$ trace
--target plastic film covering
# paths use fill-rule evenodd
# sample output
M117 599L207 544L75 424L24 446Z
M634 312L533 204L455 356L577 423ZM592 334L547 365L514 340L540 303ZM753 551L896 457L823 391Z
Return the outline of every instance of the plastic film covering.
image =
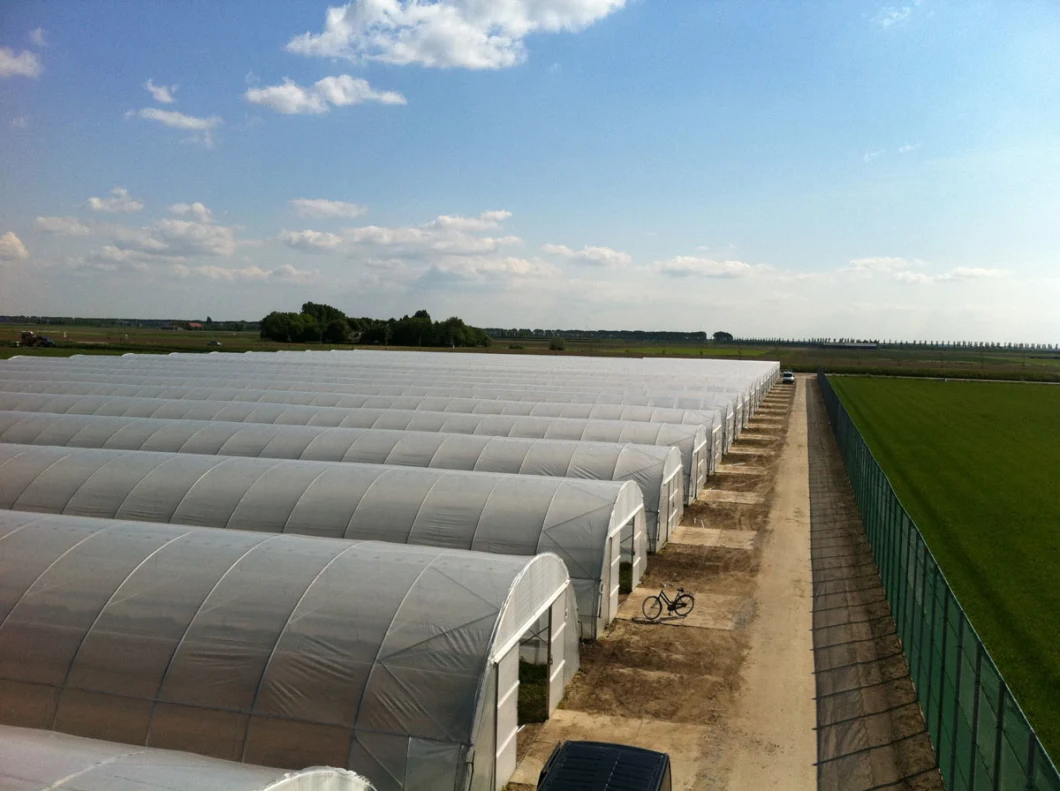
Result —
M696 409L675 406L680 399L657 397L634 398L621 395L535 391L506 393L517 400L497 400L486 397L406 396L387 392L394 388L299 381L284 382L282 378L263 375L252 380L233 375L228 377L124 375L95 370L88 372L64 370L18 370L0 365L0 381L16 384L30 376L36 382L73 382L190 388L198 388L195 398L334 406L349 408L381 408L462 413L619 420L626 421L701 424L709 428L719 419L739 419L738 408L702 399L689 399Z
M5 724L196 753L220 759L287 768L328 765L353 769L382 791L450 791L470 786L470 756L478 746L481 707L497 648L508 641L528 611L545 609L570 589L565 567L556 556L517 557L371 542L356 542L134 522L0 512L0 716Z
M296 771L286 771L209 758L190 753L126 745L46 731L0 725L0 787L6 791L198 791L371 791L370 783L355 773L344 769L318 767Z
M884 472L825 375L819 372L817 379L890 608L940 770L948 790L971 791L978 789L1029 789L1051 791L1060 790L1060 772L1042 744L950 586L919 529L898 498Z
M403 377L415 384L446 381L477 385L553 383L552 373L556 374L555 381L565 386L584 384L593 388L606 387L646 392L712 391L754 393L779 373L779 364L753 361L712 361L723 364L720 369L708 360L639 360L625 361L621 370L599 370L594 358L567 358L576 361L576 366L561 365L552 358L536 358L545 364L527 367L512 365L518 358L492 356L466 360L456 356L446 362L440 354L414 355L405 352L393 357L373 351L368 354L345 354L338 352L293 354L281 353L251 353L173 354L166 356L128 354L121 358L105 358L109 365L127 363L126 369L156 370L184 365L210 365L217 371L240 369L279 371L293 367L307 376L322 373L332 376L359 377L389 376ZM95 366L103 362L99 357L76 356L58 361L62 364ZM15 362L32 364L41 358L15 358Z
M328 428L184 420L0 411L0 442L5 443L188 453L337 462L352 462L471 471L635 482L642 491L650 552L663 546L683 513L681 454L673 447L489 437L468 435L369 429Z
M350 539L362 539L516 555L553 552L565 562L577 593L584 637L592 638L616 616L605 593L612 583L609 554L612 538L620 543L633 568L644 569L647 541L642 495L636 484L360 464L209 456L205 455L0 444L0 508L27 511Z
M366 368L320 364L290 366L275 361L266 363L249 360L227 363L149 356L126 358L17 358L3 366L6 370L72 374L76 372L165 377L174 379L224 377L247 382L288 383L298 386L304 383L313 383L313 390L328 385L348 385L353 393L371 394L363 387L373 385L387 388L385 395L430 395L471 397L519 401L526 393L534 391L576 394L575 400L607 398L606 403L649 404L651 395L670 401L685 399L722 403L748 395L750 391L743 381L723 382L656 377L647 382L626 375L588 376L568 372L554 379L540 374L443 372L385 367ZM700 406L679 404L680 408L696 409Z
M412 410L356 409L275 404L270 402L229 402L222 400L197 400L191 397L202 392L196 389L29 381L7 382L0 380L0 409L67 414L82 414L333 427L385 429L404 431L609 443L677 447L684 474L685 503L693 501L705 484L708 436L703 426L616 421L453 414Z

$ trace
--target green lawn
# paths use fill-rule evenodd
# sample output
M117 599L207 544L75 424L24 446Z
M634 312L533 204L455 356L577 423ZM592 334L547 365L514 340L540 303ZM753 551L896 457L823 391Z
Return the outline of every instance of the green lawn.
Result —
M1060 756L1060 386L1027 384L834 377L829 378L911 516L916 521L952 587L1050 754Z

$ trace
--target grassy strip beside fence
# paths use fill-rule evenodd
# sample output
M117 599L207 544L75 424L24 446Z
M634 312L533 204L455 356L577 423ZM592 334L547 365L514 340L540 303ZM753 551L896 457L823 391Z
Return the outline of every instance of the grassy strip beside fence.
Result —
M817 379L886 593L946 787L952 791L1060 791L1060 774L1048 756L946 580L921 533L900 502L892 486L824 374L818 370Z

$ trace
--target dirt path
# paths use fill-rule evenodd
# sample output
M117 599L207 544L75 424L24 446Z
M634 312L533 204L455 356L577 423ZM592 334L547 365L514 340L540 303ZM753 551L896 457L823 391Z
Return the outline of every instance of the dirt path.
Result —
M642 584L620 609L619 618L601 641L582 647L581 667L560 709L542 726L527 728L520 738L520 763L508 789L533 789L540 768L556 743L565 739L616 741L669 752L672 761L674 789L693 791L704 789L811 788L814 782L814 717L812 665L808 495L806 461L805 381L796 388L778 387L763 406L769 417L755 421L699 501L687 509L682 527L663 551L651 557ZM696 593L696 608L689 618L646 624L638 609L644 597L664 584L684 587ZM799 406L792 410L794 389Z
M814 601L814 653L816 670L818 737L818 786L821 791L903 791L913 789L942 791L943 786L890 610L816 382L809 379L807 406L809 426L809 470Z
M812 594L806 405L806 378L799 377L786 441L781 452L772 505L763 537L761 566L754 595L758 614L749 627L750 645L742 676L741 693L731 727L739 742L733 745L733 761L726 787L735 791L750 789L815 789L815 713L812 641Z

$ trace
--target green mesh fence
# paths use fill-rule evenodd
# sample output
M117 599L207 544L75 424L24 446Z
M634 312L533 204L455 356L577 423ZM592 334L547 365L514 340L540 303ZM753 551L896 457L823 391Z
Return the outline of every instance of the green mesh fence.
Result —
M913 520L904 509L893 488L822 371L816 376L888 599L945 784L952 791L1023 790L1060 791L1060 774L1042 746L950 587Z

